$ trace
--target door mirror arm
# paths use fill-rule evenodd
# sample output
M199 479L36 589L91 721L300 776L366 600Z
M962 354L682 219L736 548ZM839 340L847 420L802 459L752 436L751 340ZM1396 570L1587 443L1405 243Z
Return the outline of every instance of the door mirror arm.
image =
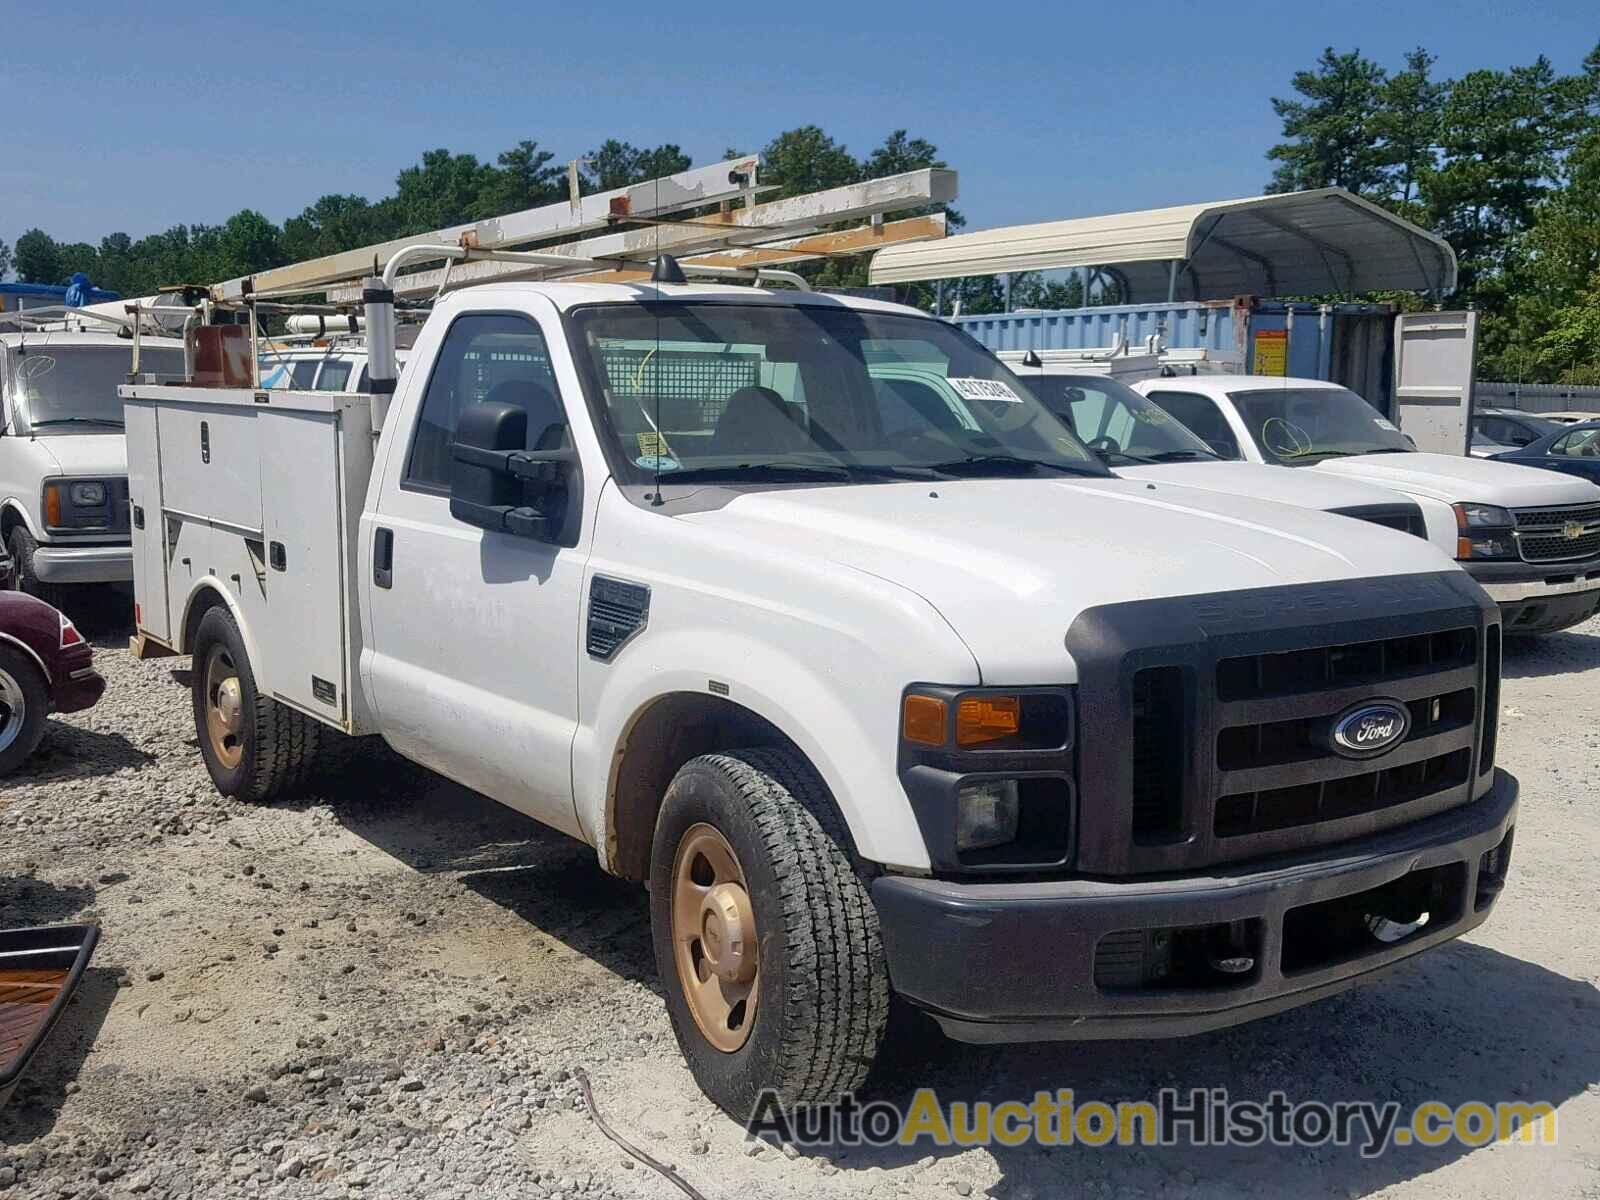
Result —
M456 519L482 528L564 545L568 511L579 459L573 447L544 450L527 450L527 412L516 406L487 401L469 407L460 417L451 451L453 461L450 494L450 514Z

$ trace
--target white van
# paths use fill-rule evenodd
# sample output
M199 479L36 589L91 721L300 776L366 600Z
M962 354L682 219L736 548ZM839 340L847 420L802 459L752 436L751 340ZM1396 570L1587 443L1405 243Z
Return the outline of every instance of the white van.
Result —
M0 333L0 536L14 561L10 586L50 599L56 586L64 584L129 582L133 579L127 461L118 385L127 382L132 361L132 340L109 332L54 330L41 332L11 329ZM185 353L180 339L145 337L141 346L141 375L182 379Z

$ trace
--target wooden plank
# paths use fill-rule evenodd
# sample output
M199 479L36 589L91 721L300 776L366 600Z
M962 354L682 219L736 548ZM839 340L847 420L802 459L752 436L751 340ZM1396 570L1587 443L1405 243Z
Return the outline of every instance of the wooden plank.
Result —
M38 970L19 970L0 970L0 1074L9 1073L17 1057L37 1033L69 977L70 971L60 969Z
M822 258L868 253L887 245L940 239L945 236L946 218L940 213L786 240L759 247L734 248L684 257L684 265L736 268L781 267ZM603 283L635 282L649 279L649 267L640 267L573 275L567 281Z

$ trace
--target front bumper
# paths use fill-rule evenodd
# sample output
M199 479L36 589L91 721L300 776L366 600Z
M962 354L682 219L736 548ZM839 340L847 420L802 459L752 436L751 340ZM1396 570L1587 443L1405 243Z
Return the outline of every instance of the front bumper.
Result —
M871 885L893 984L900 996L935 1016L949 1036L969 1042L1181 1036L1226 1027L1328 996L1483 923L1504 879L1504 855L1492 877L1479 878L1483 854L1501 846L1515 822L1518 788L1515 778L1497 770L1492 789L1472 804L1355 843L1258 867L1173 877L972 884L899 876L881 876ZM1254 971L1236 978L1218 974L1201 986L1101 987L1097 981L1097 949L1104 938L1134 930L1184 930L1241 921L1260 932ZM1344 947L1332 960L1305 966L1319 951L1314 916L1325 903L1373 891L1437 867L1459 902L1401 941Z
M1580 623L1600 612L1600 557L1570 563L1532 564L1521 562L1466 562L1461 563L1500 607L1504 632L1508 635L1550 633Z
M33 572L42 582L57 584L126 582L133 580L133 557L131 545L74 546L50 544L38 546L33 555Z

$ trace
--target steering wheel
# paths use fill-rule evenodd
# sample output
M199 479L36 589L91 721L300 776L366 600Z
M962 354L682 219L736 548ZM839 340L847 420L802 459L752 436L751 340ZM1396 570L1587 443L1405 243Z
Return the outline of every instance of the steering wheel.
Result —
M1301 427L1283 418L1272 417L1264 421L1260 435L1261 443L1278 457L1293 458L1312 452L1315 445L1311 435Z

